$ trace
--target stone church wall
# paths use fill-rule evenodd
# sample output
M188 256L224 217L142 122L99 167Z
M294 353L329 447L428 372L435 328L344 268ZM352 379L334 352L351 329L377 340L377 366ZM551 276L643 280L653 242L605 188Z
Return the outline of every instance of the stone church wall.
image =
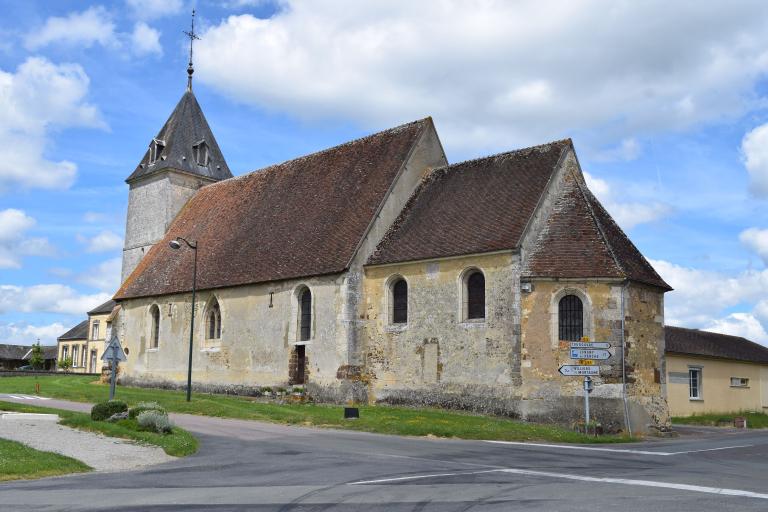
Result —
M342 306L341 284L343 275L321 277L202 291L197 296L193 358L193 383L213 387L230 386L256 390L263 386L286 386L289 381L289 368L293 349L299 338L299 292L305 285L312 291L312 336L306 344L307 379L314 386L333 390L338 387L337 370L346 363L346 337L339 319ZM125 380L143 384L186 385L191 303L191 293L152 298L131 299L122 302L125 339L123 343L129 352L124 375ZM221 309L221 339L207 340L206 314L214 296ZM157 303L161 313L158 348L150 348L151 315L150 307Z
M558 331L558 302L564 295L573 294L581 298L584 306L584 335L595 341L609 341L615 354L602 364L600 377L593 377L595 389L590 398L594 418L610 428L624 428L624 406L622 396L622 299L623 283L597 280L531 280L533 291L522 294L522 389L521 416L534 421L566 423L583 418L583 378L562 376L557 370L562 364L575 364L569 357L568 342L559 340ZM629 415L633 430L639 432L647 430L649 424L665 424L668 420L660 377L663 373L664 349L663 326L663 295L660 290L631 283L624 292L625 333L626 341L626 374Z
M519 287L516 278L518 266L516 256L510 252L498 253L401 264L366 267L364 286L364 315L366 323L366 380L369 386L369 401L441 406L516 415L516 390L519 384L519 320L515 303ZM486 318L481 321L464 319L463 314L463 279L469 269L479 269L485 275L486 295ZM398 276L408 282L408 320L406 324L392 324L391 319L391 285Z

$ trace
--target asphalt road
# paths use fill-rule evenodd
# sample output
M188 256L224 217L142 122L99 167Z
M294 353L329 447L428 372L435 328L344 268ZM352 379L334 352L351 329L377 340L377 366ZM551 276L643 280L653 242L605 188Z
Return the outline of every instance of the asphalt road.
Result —
M123 473L100 473L0 484L0 511L62 511L79 510L164 511L463 511L467 510L586 511L768 511L768 432L712 429L687 429L679 439L629 444L579 447L397 437L364 433L285 426L246 421L173 414L173 420L199 437L202 446L196 455L140 471ZM45 406L87 409L86 405L47 399Z

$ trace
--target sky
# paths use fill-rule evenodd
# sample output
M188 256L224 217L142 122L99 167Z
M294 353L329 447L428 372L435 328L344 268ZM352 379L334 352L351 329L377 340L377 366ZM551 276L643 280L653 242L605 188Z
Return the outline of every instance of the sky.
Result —
M128 189L125 182L185 90L190 10L197 8L194 89L232 172L238 175L410 121L432 115L450 163L571 137L590 188L674 291L666 294L666 323L744 336L768 346L768 3L761 1L702 2L632 1L376 1L158 0L70 1L0 0L0 245L0 343L55 343L55 338L85 318L86 311L109 299L118 287Z

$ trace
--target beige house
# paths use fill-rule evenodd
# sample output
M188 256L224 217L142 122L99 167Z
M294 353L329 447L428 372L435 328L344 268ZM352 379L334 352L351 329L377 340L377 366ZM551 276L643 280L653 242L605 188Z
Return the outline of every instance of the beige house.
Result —
M103 362L101 360L106 344L112 334L112 324L120 309L114 301L110 300L88 312L88 318L57 339L59 361L69 358L72 364L68 371L76 373L97 373L101 372Z
M745 411L768 412L768 348L741 337L677 327L666 327L667 393L671 416L687 416L706 413L725 413Z
M130 188L123 267L124 282L114 298L119 302L121 340L129 355L123 369L123 382L184 386L190 324L193 261L197 258L197 300L193 338L193 382L198 389L256 392L261 386L305 385L317 400L423 404L506 414L533 420L569 422L582 417L582 379L560 375L559 366L572 363L567 344L584 336L611 344L610 358L600 362L592 403L594 415L606 425L624 427L626 409L636 431L668 421L664 384L663 294L670 289L589 191L570 139L449 165L431 117L233 178L190 87L127 181Z

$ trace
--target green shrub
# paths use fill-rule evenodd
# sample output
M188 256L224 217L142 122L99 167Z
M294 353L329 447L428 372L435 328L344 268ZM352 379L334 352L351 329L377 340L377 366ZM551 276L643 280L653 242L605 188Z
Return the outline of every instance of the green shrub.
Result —
M156 402L140 402L134 407L129 409L129 418L134 419L141 413L147 411L155 411L159 413L167 415L167 411L159 404Z
M155 410L147 410L140 413L137 418L137 422L142 429L149 430L153 430L158 433L162 434L171 433L174 425L169 419L166 413L161 413Z
M102 421L106 420L115 414L126 412L128 411L128 406L124 401L118 400L113 400L109 401L101 402L94 405L91 411L91 419L95 421Z

